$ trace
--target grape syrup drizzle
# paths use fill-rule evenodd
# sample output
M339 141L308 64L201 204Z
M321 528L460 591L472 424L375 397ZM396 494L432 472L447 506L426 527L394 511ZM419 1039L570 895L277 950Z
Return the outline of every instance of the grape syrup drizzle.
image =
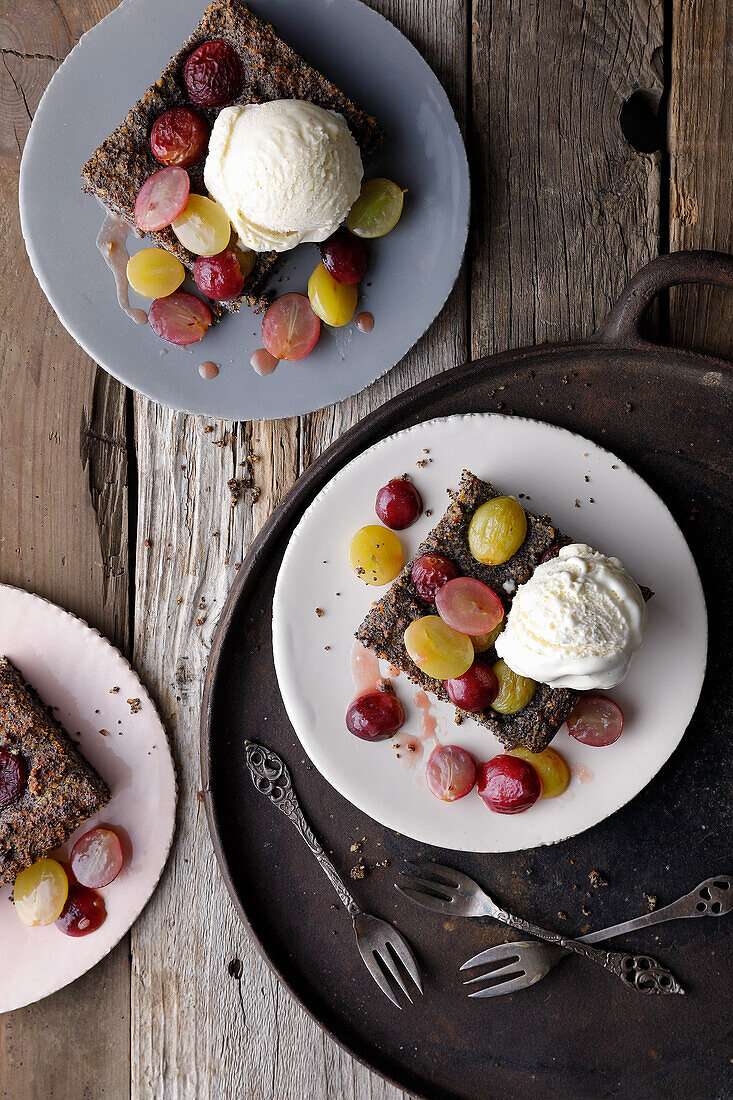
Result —
M130 307L128 294L127 265L129 258L127 247L127 237L134 232L124 219L105 208L106 215L96 240L97 247L105 262L113 274L116 286L118 303L122 309L136 324L147 324L148 318L144 310Z

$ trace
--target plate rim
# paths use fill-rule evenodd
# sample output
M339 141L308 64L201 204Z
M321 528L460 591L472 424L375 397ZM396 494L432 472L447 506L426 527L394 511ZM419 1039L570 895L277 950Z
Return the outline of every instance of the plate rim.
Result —
M122 17L137 3L144 4L150 0L124 0L81 36L52 75L41 96L23 147L18 180L18 202L21 232L31 269L58 321L89 358L96 362L95 355L75 326L66 323L54 305L39 250L34 246L29 228L31 221L26 191L29 158L27 154L34 146L34 127L43 110L49 93L72 56L81 49L94 49L93 40L104 24ZM466 208L459 212L463 236L463 243L452 278L433 317L411 344L362 386L344 396L335 399L337 403L354 397L381 379L399 364L432 327L444 308L457 282L464 263L471 219L472 193L470 168L464 136L451 100L441 81L429 63L403 32L385 16L360 0L337 0L341 4L363 9L367 16L388 26L402 40L403 46L417 56L432 78L437 95L443 98L451 117L457 139L456 144L466 183ZM207 415L230 421L254 419L244 410L236 415L213 413L179 404L171 404L149 392L149 384L138 388L104 364L98 363L103 370L135 393L174 411L195 415ZM271 413L255 418L276 420L317 412L334 404L332 397L326 404L296 412L288 411L275 415ZM268 17L255 13L266 22Z
M54 614L68 617L96 636L96 641L103 643L123 662L138 682L144 702L149 705L159 724L164 738L173 782L173 812L170 823L170 830L164 842L162 861L154 876L150 891L129 924L98 958L90 965L62 984L52 984L37 996L0 1010L0 1016L36 1004L68 986L91 971L116 948L138 920L158 888L164 870L168 862L177 827L179 792L178 778L167 729L161 718L158 708L141 676L117 646L99 629L80 616L49 599L16 585L0 582L0 600L5 590L42 604Z

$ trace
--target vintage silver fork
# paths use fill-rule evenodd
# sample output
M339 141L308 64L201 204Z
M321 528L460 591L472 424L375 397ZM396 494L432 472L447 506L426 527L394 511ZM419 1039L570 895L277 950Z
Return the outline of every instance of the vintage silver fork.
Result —
M472 993L472 997L487 998L521 990L537 983L570 952L556 945L535 940L506 942L480 952L462 965L461 971L491 964L504 963L466 982L466 986L485 981L497 982ZM693 890L669 905L638 917L577 938L579 943L595 943L627 933L673 920L707 916L720 917L733 911L733 877L722 875L706 879Z
M369 972L381 990L397 1007L402 1008L388 981L388 974L412 1004L412 999L396 961L400 962L421 994L423 990L419 971L411 950L403 936L388 922L362 911L353 898L307 822L294 791L289 771L283 760L273 750L248 740L245 744L245 758L255 788L267 797L293 824L329 879L340 900L351 916L359 952Z
M652 957L602 950L547 930L515 916L500 908L478 884L468 876L452 868L426 861L408 862L428 873L432 877L422 878L415 875L406 876L413 885L409 887L396 883L396 888L415 903L444 914L469 917L490 916L510 926L565 949L601 966L613 973L631 989L646 994L657 993L661 994L680 993L684 991L672 974Z

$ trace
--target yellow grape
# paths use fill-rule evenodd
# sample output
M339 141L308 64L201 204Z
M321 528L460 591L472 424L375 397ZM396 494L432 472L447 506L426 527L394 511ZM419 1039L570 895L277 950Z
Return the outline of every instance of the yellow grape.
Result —
M360 529L352 538L348 550L348 560L353 570L365 583L376 586L385 585L395 579L401 570L403 562L402 548L398 538L391 530L379 525L369 525Z
M518 551L525 539L527 531L527 519L522 507L513 497L496 497L486 502L476 510L470 522L468 532L468 541L471 552L476 559L484 564L498 565L507 561Z
M473 646L476 653L481 653L486 651L494 645L496 640L503 630L506 624L506 616L493 630L488 633L472 637Z
M197 194L190 194L186 204L179 216L172 222L172 228L180 243L191 252L200 256L216 256L228 246L231 234L231 227L229 219L223 207L216 201Z
M537 754L531 752L523 746L518 746L510 751L509 755L516 756L530 763L538 772L542 780L542 798L553 798L562 794L568 787L571 776L569 766L561 754L551 747Z
M68 896L68 879L63 867L54 859L42 859L20 873L15 880L13 891L15 910L21 921L28 926L44 926L54 923L61 914Z
M332 327L342 327L350 321L355 313L358 296L358 289L356 285L347 285L337 282L321 262L313 272L308 283L308 296L313 310L322 321Z
M127 277L130 285L138 294L151 299L166 297L175 291L185 279L185 269L179 259L163 249L149 248L142 250L130 257L127 266Z
M371 239L385 235L393 229L399 220L403 209L404 193L393 181L383 178L375 178L367 181L363 184L360 195L352 207L346 219L346 227L358 237Z
M515 714L529 704L535 693L537 685L533 679L516 674L512 671L502 658L493 665L493 670L499 682L499 693L491 705L494 710L503 714Z
M404 643L410 657L422 672L435 679L444 680L453 679L461 676L472 666L474 659L474 649L470 637L455 630L449 626L437 615L428 615L414 621L409 625L404 634Z

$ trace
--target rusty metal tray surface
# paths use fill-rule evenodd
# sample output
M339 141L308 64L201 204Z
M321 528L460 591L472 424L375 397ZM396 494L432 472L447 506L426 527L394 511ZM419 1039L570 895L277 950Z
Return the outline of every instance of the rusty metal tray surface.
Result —
M432 378L386 404L343 436L307 471L258 536L234 584L218 627L205 686L201 751L206 810L220 867L241 919L282 981L332 1037L382 1076L417 1096L466 1098L547 1096L730 1096L727 1004L731 970L729 930L721 920L675 922L616 941L654 954L673 967L689 991L685 998L640 998L574 960L565 961L535 989L479 1002L467 999L457 968L466 958L507 935L490 921L443 921L399 898L392 885L399 860L423 854L456 865L490 886L493 896L534 921L569 931L603 926L645 910L647 893L664 905L711 874L731 871L731 674L733 461L732 457L733 367L720 359L648 343L641 334L641 318L656 293L679 282L711 282L733 288L733 258L702 252L659 257L635 276L597 336L587 342L522 349L468 364ZM288 721L278 691L271 651L271 605L277 570L290 535L312 498L343 465L383 436L434 416L497 409L554 423L593 438L626 459L664 499L685 533L698 564L709 610L710 654L701 702L682 743L654 780L632 802L588 832L563 843L522 853L482 856L428 849L374 823L339 796L308 762ZM411 1009L394 1010L367 975L354 945L350 921L287 821L254 790L245 767L243 745L247 737L268 743L287 760L308 817L344 872L356 861L349 844L362 838L367 866L386 859L390 866L371 870L354 888L362 906L397 923L418 952L427 990ZM590 871L599 870L609 885L592 888Z

